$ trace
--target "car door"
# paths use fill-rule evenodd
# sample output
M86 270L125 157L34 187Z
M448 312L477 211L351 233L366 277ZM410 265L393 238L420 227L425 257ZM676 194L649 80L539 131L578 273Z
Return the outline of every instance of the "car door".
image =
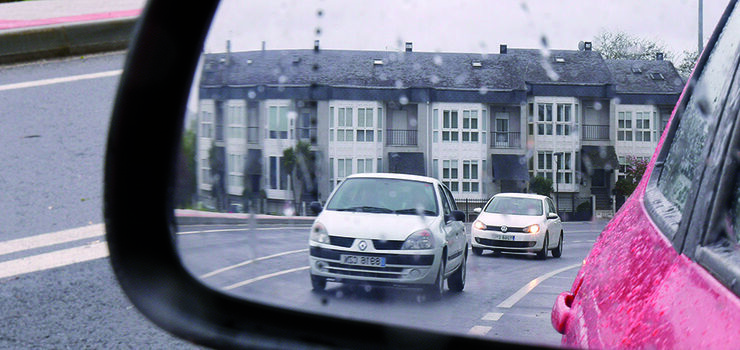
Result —
M640 184L617 215L601 234L575 280L571 291L558 297L552 313L553 327L564 333L562 344L571 347L608 348L736 348L740 341L740 276L739 219L738 147L740 140L737 120L740 109L737 44L740 40L740 9L730 16L726 14L698 63L694 76L677 107Z
M452 195L446 187L442 186L438 186L443 206L445 222L443 224L443 228L445 232L446 236L448 251L448 259L446 269L448 271L453 271L462 261L462 256L465 245L466 239L464 231L464 224L460 221L455 220L452 216L452 211L458 209Z
M560 232L562 231L562 223L560 217L553 219L547 219L548 225L548 236L550 245L552 245L558 241ZM557 215L557 211L553 202L549 197L546 200L548 212L548 215L553 214Z

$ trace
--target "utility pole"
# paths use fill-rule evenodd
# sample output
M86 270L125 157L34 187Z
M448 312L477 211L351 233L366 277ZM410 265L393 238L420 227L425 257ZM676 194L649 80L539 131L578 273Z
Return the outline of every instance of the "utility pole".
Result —
M703 50L703 0L698 0L698 52L700 55Z

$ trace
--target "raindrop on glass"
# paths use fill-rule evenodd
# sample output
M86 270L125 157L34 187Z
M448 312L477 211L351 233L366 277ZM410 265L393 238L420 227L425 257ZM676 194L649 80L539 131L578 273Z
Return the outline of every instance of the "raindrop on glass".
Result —
M322 17L323 15L324 14L322 9L318 9L317 12L317 17Z
M484 95L488 93L488 88L485 86L481 86L479 89L479 93L482 95Z
M593 106L594 110L599 111L603 108L603 106L600 102L596 101Z
M403 87L403 82L400 80L396 80L395 83L395 87L399 89Z
M399 103L402 105L407 105L409 101L407 97L405 96L401 96L399 99Z
M440 55L436 55L433 57L433 61L435 65L440 66L443 64L443 61L441 56Z
M440 83L439 82L440 80L438 76L433 74L432 76L431 74L430 81L434 84Z
M248 98L253 99L256 97L256 92L253 90L249 90L248 93Z
M279 76L278 81L281 85L282 84L286 83L288 79L285 75L280 75L282 76Z

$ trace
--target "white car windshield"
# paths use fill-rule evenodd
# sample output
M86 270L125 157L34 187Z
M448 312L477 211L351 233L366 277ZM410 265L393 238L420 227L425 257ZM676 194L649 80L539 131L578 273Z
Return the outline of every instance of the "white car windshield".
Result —
M327 210L350 211L358 211L382 213L411 214L420 214L436 216L438 211L432 184L416 181L380 178L353 178L345 180L327 205Z
M520 215L539 216L543 214L542 201L538 199L509 197L495 197L486 207L485 212L491 213Z

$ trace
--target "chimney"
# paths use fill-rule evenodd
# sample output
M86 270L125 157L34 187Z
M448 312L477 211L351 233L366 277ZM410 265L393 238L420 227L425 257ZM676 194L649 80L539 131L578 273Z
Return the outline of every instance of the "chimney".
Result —
M500 54L507 54L508 48L506 44L501 44L500 47Z
M231 60L231 49L230 40L227 40L226 43L226 64L229 65Z
M314 43L314 51L317 52L319 51L319 40L315 40Z
M662 61L664 58L664 54L661 52L657 52L655 57L656 57L657 62L658 61Z
M405 42L405 52L412 52L413 45L412 42Z
M592 42L588 41L587 41L585 42L584 43L584 50L587 51L592 51Z
M266 41L262 41L261 44L261 50L264 52L266 49Z

